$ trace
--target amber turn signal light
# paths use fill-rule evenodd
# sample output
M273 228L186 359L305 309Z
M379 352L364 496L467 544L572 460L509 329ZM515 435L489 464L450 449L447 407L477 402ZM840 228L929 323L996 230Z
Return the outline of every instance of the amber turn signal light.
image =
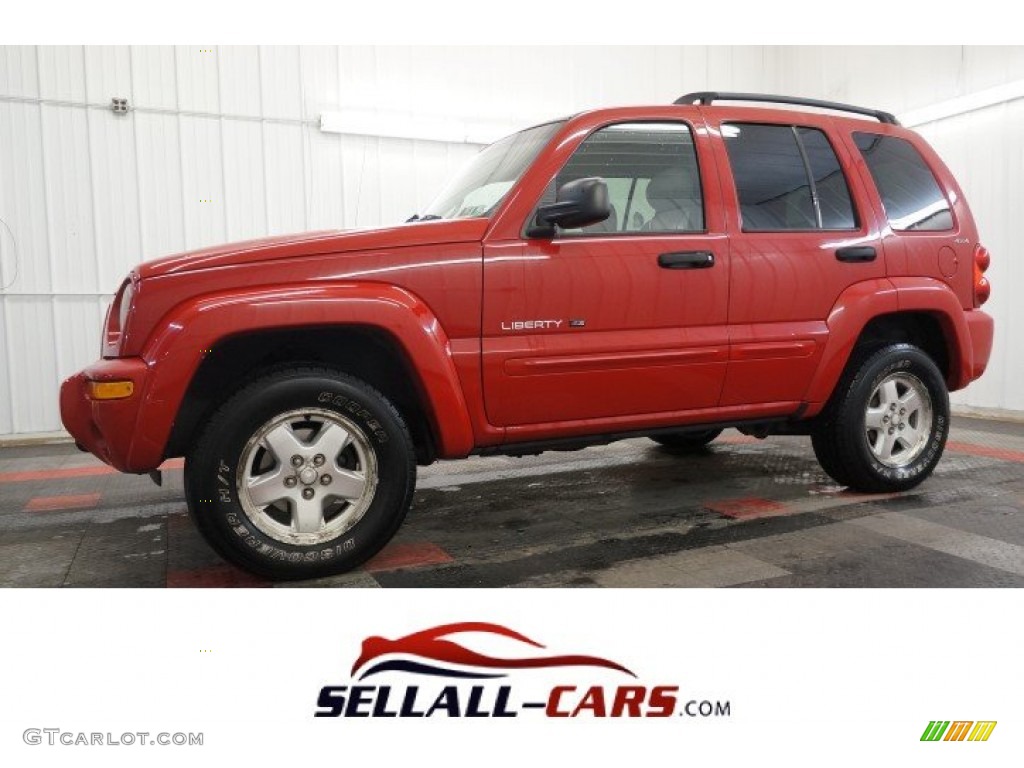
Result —
M101 382L93 381L89 383L89 395L92 400L109 400L124 399L132 396L134 389L134 383L131 381L105 381Z

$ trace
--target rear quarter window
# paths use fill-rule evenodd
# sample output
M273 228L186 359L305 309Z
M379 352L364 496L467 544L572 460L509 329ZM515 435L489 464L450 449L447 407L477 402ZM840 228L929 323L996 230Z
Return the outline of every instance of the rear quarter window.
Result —
M953 229L953 220L948 201L931 170L913 144L902 138L862 132L855 132L854 140L868 167L879 193L887 217L892 228L899 231L943 231Z

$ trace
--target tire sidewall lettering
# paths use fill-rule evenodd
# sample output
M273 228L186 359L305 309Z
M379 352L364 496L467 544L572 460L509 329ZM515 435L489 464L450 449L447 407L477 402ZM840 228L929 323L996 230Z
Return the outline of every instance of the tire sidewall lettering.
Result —
M265 379L265 386L251 388L248 397L239 397L235 410L225 407L217 420L211 421L191 477L190 508L202 521L200 529L219 552L246 568L286 576L311 576L340 572L356 566L380 548L392 536L411 502L415 463L412 446L400 415L388 401L362 382L339 374L339 387L324 386L326 376L289 378L286 374ZM352 527L337 534L334 538L308 546L278 541L260 530L245 512L238 496L238 477L242 452L254 432L282 412L306 408L335 411L354 423L364 435L377 461L377 489L365 513Z
M363 422L368 434L374 438L381 446L389 441L389 436L384 428L363 405L342 394L338 394L330 391L321 391L317 398L318 405L331 405Z

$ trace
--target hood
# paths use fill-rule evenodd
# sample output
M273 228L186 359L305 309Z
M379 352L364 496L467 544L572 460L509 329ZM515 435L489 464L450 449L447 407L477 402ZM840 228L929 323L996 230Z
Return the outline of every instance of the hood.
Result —
M468 219L415 222L387 228L356 230L331 230L270 237L229 244L173 255L144 263L136 269L141 279L184 272L232 266L256 262L330 254L389 250L410 246L472 242L481 240L489 224L489 219L474 218Z

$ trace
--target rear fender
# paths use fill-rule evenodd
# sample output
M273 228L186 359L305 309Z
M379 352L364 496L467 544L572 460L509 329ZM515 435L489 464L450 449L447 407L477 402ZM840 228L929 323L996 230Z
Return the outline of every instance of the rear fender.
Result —
M974 372L973 345L964 310L961 301L947 284L937 279L922 277L890 278L898 293L900 311L920 311L929 313L938 321L946 340L949 357L948 385L950 390L958 390L968 385L976 376Z
M803 415L809 417L820 412L838 382L861 332L869 320L873 317L898 311L898 293L888 278L878 278L857 283L848 287L834 304L826 322L829 330L828 338L819 366L808 388L804 399L809 404Z
M948 382L950 389L960 389L972 380L972 348L964 313L956 296L946 284L932 278L918 277L895 277L875 279L854 284L844 291L830 312L827 322L829 333L822 361L804 397L808 404L803 416L810 417L819 413L831 395L865 326L875 317L901 312L927 312L937 319L946 339L950 364Z

